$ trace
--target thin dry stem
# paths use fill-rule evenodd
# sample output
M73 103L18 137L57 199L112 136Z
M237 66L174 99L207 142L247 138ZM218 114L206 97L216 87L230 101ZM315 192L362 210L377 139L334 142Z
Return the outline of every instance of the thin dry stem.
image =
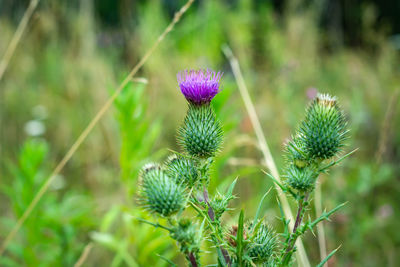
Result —
M240 68L238 60L234 56L230 48L226 45L222 48L225 55L229 60L233 73L239 88L240 93L251 121L253 127L259 144L260 149L263 153L265 164L270 171L273 177L279 182L281 182L280 176L274 161L264 134L254 106L250 96L242 74ZM294 218L288 201L285 194L284 194L279 186L275 185L281 203L286 217L290 220L290 227L293 228L294 227L293 218ZM296 254L298 261L301 266L308 267L310 266L310 264L301 239L299 238L296 244L298 249Z
M92 244L91 242L87 244L84 249L81 255L78 260L74 265L74 267L78 267L82 266L85 261L87 258L90 252L93 247L93 242Z
M31 17L39 2L39 0L31 0L29 5L24 14L10 42L2 59L0 63L0 80L1 80L5 71L6 70L19 42L26 28Z
M321 261L322 261L327 257L326 242L324 227L324 222L322 221L321 223L317 224L318 242L319 243L320 257ZM315 192L315 206L316 216L317 218L321 216L322 212L322 200L321 183L317 182ZM328 267L328 263L324 263L324 267Z
M392 124L395 114L397 103L399 99L400 94L400 90L398 89L394 91L394 92L390 99L385 115L383 123L380 134L378 149L378 150L375 156L376 158L377 164L380 164L384 155L386 151L391 128Z
M137 72L144 64L165 37L173 28L194 1L195 0L189 0L179 11L175 13L174 18L161 35L157 39L155 43L150 47L142 58L126 77L117 89L102 107L91 121L68 151L42 186L23 214L18 220L16 224L4 240L0 249L0 255L2 255L9 244L25 221L29 216L49 187L56 176L63 168L96 125L110 107L114 101L125 87L132 79Z

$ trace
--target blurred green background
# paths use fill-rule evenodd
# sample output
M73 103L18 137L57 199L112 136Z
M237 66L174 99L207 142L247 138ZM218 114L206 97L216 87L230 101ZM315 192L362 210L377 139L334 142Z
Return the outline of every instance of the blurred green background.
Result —
M250 0L222 1L204 0L195 2L137 75L146 78L148 83L130 83L52 184L50 188L0 259L0 266L74 266L85 247L90 251L82 266L169 266L158 254L182 265L183 261L173 241L165 237L165 232L136 222L137 217L155 220L137 207L137 174L142 165L150 161L164 161L171 150L180 150L175 141L176 130L185 115L186 104L177 87L176 72L189 68L210 68L224 71L223 90L213 103L225 130L224 147L213 170L212 193L218 188L222 190L238 176L236 208L225 219L228 226L236 220L239 208L244 207L248 218L254 215L260 198L273 184L262 171L262 156L228 62L221 49L221 45L228 44L238 59L276 163L283 167L282 148L304 113L308 101L318 91L337 95L349 119L351 134L346 151L359 148L357 152L326 176L321 177L322 207L330 209L347 200L347 205L332 218L332 222L324 223L328 251L342 247L329 262L329 266L398 266L400 262L400 166L400 107L399 103L400 77L400 1L272 1ZM130 0L91 0L57 1L41 0L0 83L1 154L0 159L0 239L4 239L56 165L89 122L170 21L174 13L185 1L161 0L138 1ZM0 4L0 56L4 52L29 2L4 0ZM278 211L275 192L268 196L263 212L269 223L279 228ZM319 243L316 237L309 232L303 240L312 265L319 262Z

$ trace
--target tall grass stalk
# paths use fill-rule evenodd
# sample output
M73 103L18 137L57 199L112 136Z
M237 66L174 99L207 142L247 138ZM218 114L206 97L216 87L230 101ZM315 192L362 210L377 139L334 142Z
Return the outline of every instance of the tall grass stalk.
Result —
M24 13L24 14L10 42L2 59L0 63L0 82L7 68L12 57L21 38L27 26L29 21L39 2L39 0L31 0L28 7Z
M233 54L231 49L225 44L222 49L225 55L228 59L232 69L235 78L238 85L239 90L249 116L257 138L259 145L259 147L262 152L264 157L265 165L270 171L273 177L279 182L281 182L280 176L269 148L267 141L265 137L259 120L254 106L250 96L242 74L240 68L240 66L238 61ZM283 193L281 188L276 184L275 185L284 212L286 217L290 220L290 227L293 228L294 224L294 219L289 203L285 194ZM301 240L299 238L296 244L298 249L296 254L298 261L302 266L309 267L310 265L305 249Z
M81 134L73 144L62 159L42 186L31 202L28 207L4 240L0 249L0 255L2 255L11 241L29 216L49 187L56 176L63 168L77 150L109 108L121 92L132 79L137 72L145 63L165 37L174 27L180 20L182 16L192 4L195 0L190 0L176 12L171 22L161 34L137 64L133 68L116 90L90 122Z
M321 222L321 223L317 225L318 239L319 248L321 261L322 261L327 257L326 248L326 242L324 226L324 222ZM315 195L315 207L316 217L318 217L322 215L322 199L321 184L320 182L316 184ZM328 263L324 263L324 267L328 267Z
M81 255L77 261L74 265L74 267L78 267L82 266L85 261L87 258L90 252L93 247L93 243L91 242L89 242L85 247Z

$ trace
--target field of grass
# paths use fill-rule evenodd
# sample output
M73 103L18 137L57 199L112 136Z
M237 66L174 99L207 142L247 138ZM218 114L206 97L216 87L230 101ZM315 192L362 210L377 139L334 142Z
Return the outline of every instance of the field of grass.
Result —
M400 261L400 213L400 104L399 53L386 35L373 29L373 12L366 7L362 30L367 46L355 47L328 43L326 34L317 24L318 13L316 7L298 8L289 6L279 16L269 4L254 5L251 0L241 0L231 4L221 1L202 1L191 6L121 93L54 180L0 257L0 266L73 266L81 258L84 266L169 266L163 257L183 266L184 262L173 240L166 238L163 231L139 222L136 218L152 218L137 206L137 179L140 168L148 162L165 160L170 150L179 151L176 141L176 131L183 119L187 105L178 88L175 74L184 69L210 68L223 71L222 92L215 98L213 105L223 125L225 140L212 172L211 191L226 188L238 176L234 208L224 219L228 224L236 222L240 208L245 208L247 217L254 216L260 199L274 183L264 173L263 157L228 60L221 49L228 44L238 60L272 154L279 170L283 165L282 148L304 114L305 107L316 91L336 95L346 113L351 131L345 152L358 148L357 152L320 179L323 209L330 209L345 201L347 205L334 215L331 222L324 223L327 251L342 247L329 262L329 266L397 266ZM68 2L43 0L37 7L0 82L0 119L1 123L0 156L0 239L2 243L73 143L167 26L179 5L172 7L155 0L137 4L132 12L123 11L118 26L111 27L101 24L95 14L92 1L82 1L77 5L68 6ZM2 15L0 19L0 56L4 54L19 22L14 16ZM279 226L276 192L272 189L265 202L263 214L271 225ZM314 265L320 261L320 242L309 232L303 240L310 262Z

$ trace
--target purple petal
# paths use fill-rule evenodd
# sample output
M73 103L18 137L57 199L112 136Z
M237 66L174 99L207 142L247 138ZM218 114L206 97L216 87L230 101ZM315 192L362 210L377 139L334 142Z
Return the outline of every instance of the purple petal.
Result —
M223 74L222 72L216 72L206 69L208 70L186 70L178 73L177 78L180 88L182 93L189 102L195 104L200 105L210 103L213 98L219 93L220 80Z

